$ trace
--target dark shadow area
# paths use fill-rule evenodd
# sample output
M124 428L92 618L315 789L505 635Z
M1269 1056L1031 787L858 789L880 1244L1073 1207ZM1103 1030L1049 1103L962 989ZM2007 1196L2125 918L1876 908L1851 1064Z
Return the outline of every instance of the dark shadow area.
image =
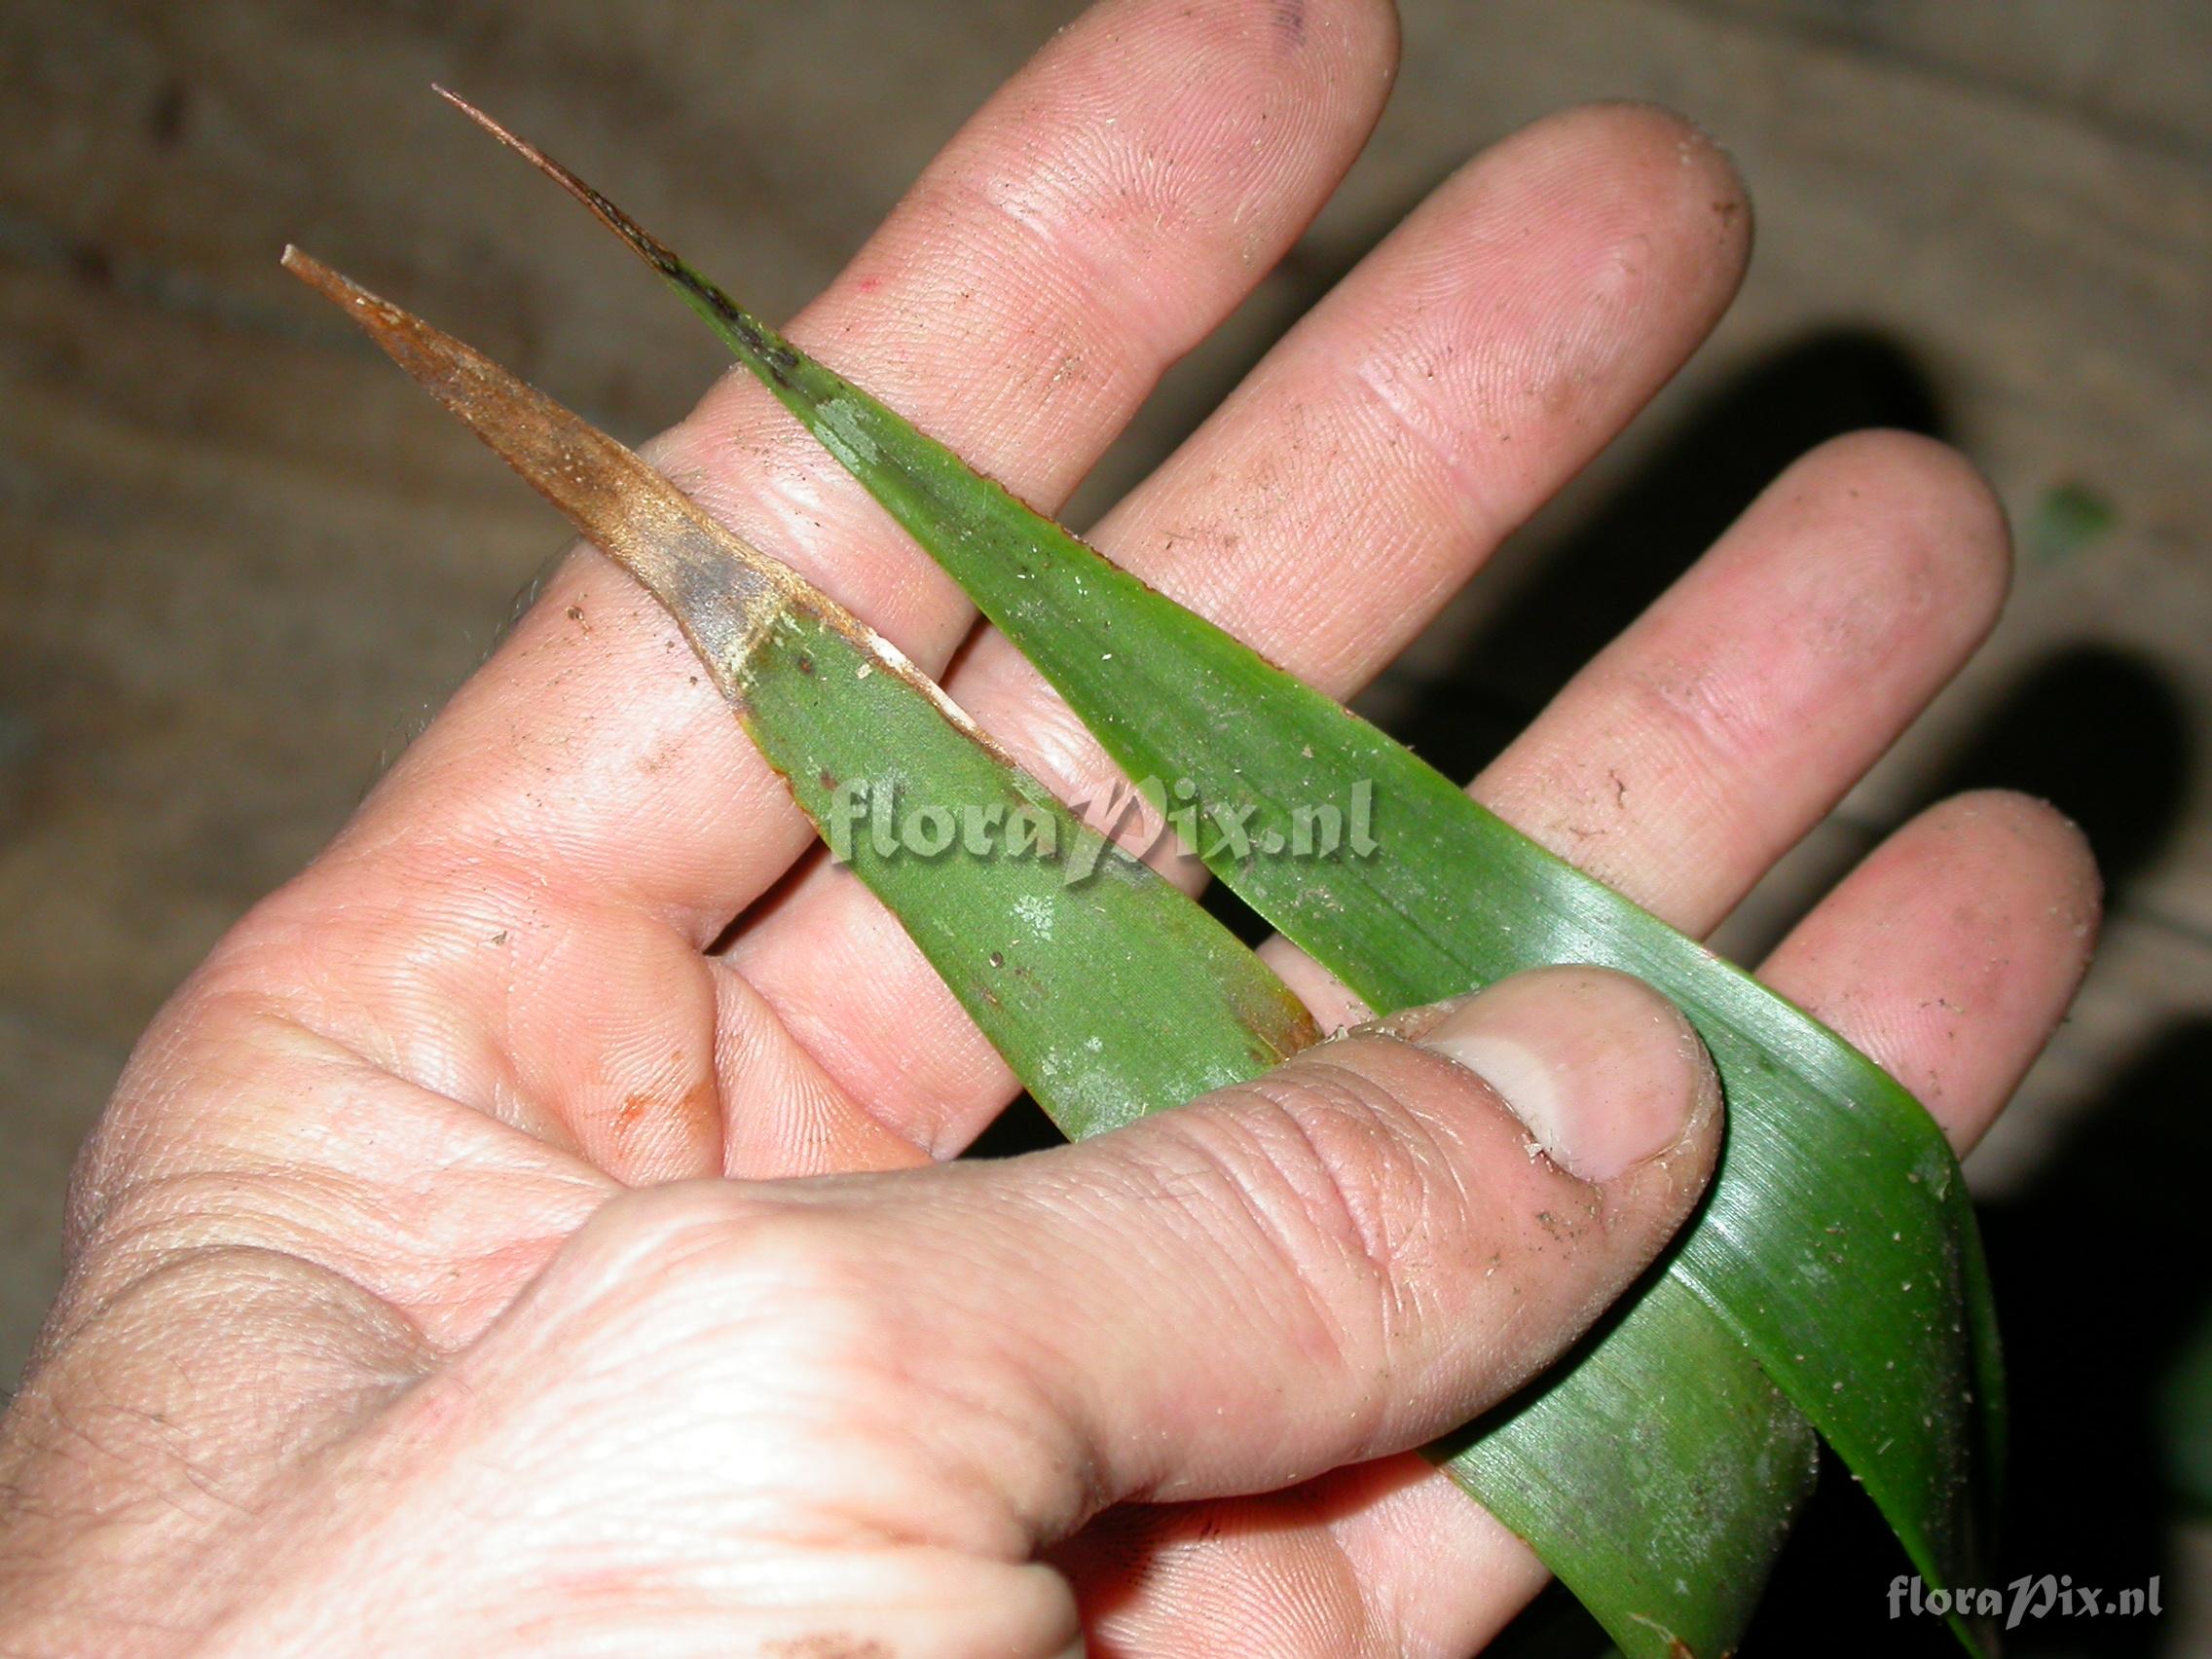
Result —
M1878 333L1840 327L1807 337L1725 386L1662 441L1646 466L1548 550L1533 577L1467 640L1458 671L1425 692L1412 716L1396 723L1400 734L1449 776L1471 776L1521 730L1568 679L1678 577L1779 473L1822 441L1873 425L1942 435L1943 419L1930 380L1903 350Z
M2169 1607L2178 1592L2165 1552L2178 1498L2160 1413L2182 1351L2212 1318L2212 1253L2205 1250L2196 1173L2212 1154L2212 1115L2204 1111L2205 1079L2212 1074L2212 1016L2186 1021L2159 1036L2118 1078L2065 1114L2070 1127L2024 1191L1979 1208L2007 1347L2012 1408L2008 1497L1994 1587L2049 1573L2105 1593L2163 1580ZM2153 665L2106 645L2069 647L2033 668L1997 703L1927 794L1930 802L1967 789L2004 787L2049 798L2084 829L2113 896L2122 892L2169 841L2186 802L2194 756L2185 708ZM1911 1569L1877 1513L1831 1456L1824 1465L1823 1486L1784 1554L1746 1654L1879 1653L1909 1659L1960 1651L1936 1618L1890 1618L1888 1585ZM2007 1655L2129 1659L2157 1652L2159 1621L2050 1614L2005 1634Z
M961 1156L972 1159L993 1159L1011 1157L1066 1143L1066 1139L1027 1092L1021 1093L991 1122Z
M2212 1163L2212 1114L2205 1110L2206 1078L2212 1076L2212 1014L2182 1021L2158 1035L2112 1084L2070 1115L2070 1128L2031 1186L2012 1199L1984 1206L1983 1219L2009 1348L2013 1402L2012 1471L2005 1558L2012 1573L2067 1572L2089 1586L2126 1587L2166 1572L2165 1530L2178 1498L2173 1458L2160 1427L2161 1397L2184 1346L2212 1313L2212 1252L2207 1251L2200 1172ZM2119 1656L2151 1652L2155 1631L2150 1621L2079 1622L2063 1633L2070 1652Z
M2194 748L2184 705L2155 664L2103 644L2073 646L2038 665L2009 693L1931 792L1931 801L1963 790L1995 787L2021 791L2050 800L2082 827L2094 849L2110 895L2120 893L2161 851L2183 812Z
M2212 1157L2212 1115L2204 1110L2204 1079L2212 1073L2212 1017L2195 1018L2163 1032L2107 1088L2068 1115L2072 1126L2027 1190L1980 1210L2008 1349L2012 1410L2006 1524L1992 1579L1997 1588L2049 1573L2109 1595L2160 1579L2164 1606L2172 1608L2182 1589L2166 1552L2169 1522L2182 1498L2165 1404L2178 1360L2212 1313L2212 1257L2205 1249L2198 1172ZM1746 1655L1819 1652L1934 1659L1960 1651L1935 1618L1889 1618L1887 1586L1909 1567L1876 1513L1831 1459L1819 1493L1785 1554ZM2158 1652L2161 1620L2052 1613L2004 1633L2008 1659L2137 1659Z

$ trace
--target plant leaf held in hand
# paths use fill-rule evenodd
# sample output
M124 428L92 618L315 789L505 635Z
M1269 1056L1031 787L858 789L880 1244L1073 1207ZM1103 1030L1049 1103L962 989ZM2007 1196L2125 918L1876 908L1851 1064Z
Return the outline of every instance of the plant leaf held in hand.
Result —
M293 248L285 265L341 306L401 365L666 606L753 738L819 828L854 810L848 779L897 791L906 823L940 810L948 822L1024 823L1029 854L986 859L952 846L928 859L897 841L887 851L863 822L848 838L851 866L887 903L1040 1103L1072 1133L1089 1132L1268 1069L1317 1035L1304 1008L1257 958L1181 891L1093 830L1018 767L890 645L795 573L744 542L631 452L472 350ZM1172 1000L1161 999L1163 959L1180 970Z
M1699 1027L1721 1074L1731 1114L1727 1151L1707 1205L1640 1300L1544 1391L1484 1427L1448 1465L1563 1575L1633 1656L1723 1650L1749 1605L1711 1578L1772 1551L1804 1486L1801 1435L1760 1402L1759 1372L1838 1450L1933 1586L1973 1583L2002 1443L2002 1371L1978 1237L1958 1167L1937 1125L1882 1068L1799 1010L1506 825L1394 741L1117 567L738 306L575 176L462 103L464 110L557 179L669 280L780 400L942 566L1050 681L1130 776L1189 779L1214 827L1198 849L1220 878L1379 1012L1440 999L1533 966L1574 961L1623 968L1672 996ZM1326 864L1271 855L1294 842L1302 807L1371 788L1378 851ZM1698 1451L1696 1397L1732 1356L1724 1395L1748 1458L1724 1492ZM1617 1465L1626 1379L1682 1415L1683 1434L1645 1434L1647 1469ZM1661 1555L1724 1530L1739 1561ZM1600 1537L1591 1518L1601 1498L1613 1518Z

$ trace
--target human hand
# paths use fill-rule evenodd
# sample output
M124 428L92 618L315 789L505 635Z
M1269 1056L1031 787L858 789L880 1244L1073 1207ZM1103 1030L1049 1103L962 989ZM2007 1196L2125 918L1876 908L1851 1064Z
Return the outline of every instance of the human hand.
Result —
M579 557L313 868L243 922L147 1036L79 1173L69 1286L7 1435L9 1604L21 1619L103 1618L104 1645L184 1643L221 1620L277 1616L272 1537L347 1581L317 1472L466 1503L463 1527L373 1605L535 1570L535 1606L645 1618L689 1554L754 1493L695 1452L703 1400L595 1341L575 1366L637 1406L625 1419L555 1411L567 1349L514 1347L564 1296L660 1307L719 1317L671 1239L719 1205L822 1206L880 1240L840 1198L691 1187L619 1199L621 1189L697 1176L900 1169L959 1151L1011 1093L1011 1079L887 917L837 869L786 873L809 833L648 600L590 553ZM1504 143L1446 184L1272 355L1203 430L1099 528L1104 549L1335 694L1372 675L1516 524L1598 448L1693 346L1734 289L1746 235L1739 185L1701 137L1655 112L1607 107L1555 118ZM1204 333L1291 240L1350 160L1386 90L1392 27L1377 5L1110 5L1068 31L966 130L794 335L1035 501L1061 499L1167 362ZM1877 755L1987 629L2003 588L2004 530L1986 493L1954 458L1918 440L1871 435L1825 447L1780 480L1702 564L1576 682L1474 786L1505 817L1693 933L1707 931ZM1097 1646L1124 1651L1465 1651L1540 1581L1529 1556L1415 1458L1393 1458L1260 1499L1120 1506L1060 1547ZM1812 913L1764 976L1877 1056L1971 1145L2053 1023L2082 966L2094 883L2072 832L2032 803L1985 795L1910 825ZM749 385L726 382L658 449L659 461L754 540L801 566L934 671L971 626L955 594ZM534 1355L536 1451L640 1479L460 1494L470 1426L420 1422L484 1354ZM1097 1484L1028 1532L1039 1543L1100 1498L1241 1491L1413 1438L1513 1374L1438 1348L1431 1393L1359 1437L1288 1441L1283 1463L1157 1464L1159 1486ZM1080 794L1108 775L1105 760L1006 645L985 633L948 681L952 693L1048 781ZM596 1579L600 1552L473 1557L519 1518L568 1537L539 1499L670 1553ZM1578 1309L1508 1333L1527 1365L1554 1350L1629 1261L1590 1245ZM952 1327L962 1280L917 1237L885 1281ZM934 1173L902 1214L962 1213L988 1177ZM1436 1304L1435 1340L1482 1338L1476 1304ZM756 1331L700 1344L704 1375L750 1352ZM1347 1012L1324 980L1281 955L1325 1018Z
M1086 1651L1071 1583L1036 1558L1109 1504L1261 1492L1432 1438L1498 1400L1560 1351L1651 1259L1702 1191L1718 1143L1719 1084L1685 1019L1640 982L1596 969L1552 969L1309 1051L1266 1078L1087 1143L1019 1160L776 1182L680 1181L610 1194L485 1328L458 1346L427 1340L330 1272L263 1243L206 1243L140 1279L59 1357L17 1444L31 1468L11 1549L25 1564L10 1648L64 1651L1050 1655ZM94 1525L91 1503L171 1478L172 1427L191 1442L189 1510ZM477 1158L463 1137L420 1181L468 1181ZM88 1481L87 1456L118 1465Z

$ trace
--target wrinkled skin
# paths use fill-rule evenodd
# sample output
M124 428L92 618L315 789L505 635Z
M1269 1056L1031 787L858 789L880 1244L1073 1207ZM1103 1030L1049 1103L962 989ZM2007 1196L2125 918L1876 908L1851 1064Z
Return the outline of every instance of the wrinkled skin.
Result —
M1714 1121L1693 1110L1678 1152L1594 1187L1533 1160L1495 1094L1467 1070L1381 1035L1329 1046L1266 1083L1096 1142L998 1167L945 1166L1013 1094L1013 1080L889 918L839 869L800 861L809 831L644 593L583 549L313 866L243 919L146 1034L77 1171L67 1285L0 1440L0 1634L9 1652L273 1650L887 1653L1456 1654L1475 1650L1543 1581L1529 1552L1405 1449L1499 1394L1567 1344L1677 1222L1704 1177ZM1104 550L1335 695L1371 677L1666 380L1727 305L1749 245L1743 186L1711 141L1666 113L1608 105L1562 113L1502 141L1439 186L1095 532ZM1309 222L1358 150L1389 89L1396 28L1382 0L1109 0L1060 35L963 130L792 334L1035 502L1062 501L1168 364L1217 323ZM1694 935L1711 931L1954 674L1996 617L2009 566L2002 515L1965 462L1921 438L1868 432L1807 455L1470 786L1505 818ZM2039 802L1987 793L1941 804L1899 830L1800 922L1760 973L1885 1063L1971 1149L2058 1018L2086 960L2097 883L2077 833ZM935 673L975 628L958 595L747 381L731 377L654 454L714 511L840 597ZM1109 763L1014 651L985 629L946 680L952 694L1055 788L1095 789ZM1499 1250L1518 1307L1418 1257ZM1362 1012L1279 942L1273 958L1328 1024ZM1549 1250L1523 1224L1563 1191L1592 1219ZM1679 1050L1647 1054L1641 1095L1696 1088Z

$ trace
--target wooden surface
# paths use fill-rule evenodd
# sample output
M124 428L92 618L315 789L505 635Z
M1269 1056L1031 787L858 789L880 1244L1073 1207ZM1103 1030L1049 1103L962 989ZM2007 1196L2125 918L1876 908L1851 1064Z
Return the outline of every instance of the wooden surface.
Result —
M810 0L805 6L298 0L15 0L0 12L0 1082L12 1131L0 1169L0 1369L13 1374L50 1289L64 1166L139 1026L229 921L324 840L387 756L471 666L560 535L534 500L275 266L287 239L361 274L632 438L674 419L721 363L717 347L571 212L426 94L448 79L582 162L707 269L739 274L756 304L786 311L823 280L975 103L1075 8L1062 0ZM1651 97L1693 113L1734 150L1758 204L1758 252L1742 301L1699 362L1373 694L1372 707L1469 765L1802 446L1867 422L1921 425L1962 444L1995 478L2025 544L2011 611L1984 659L1732 925L1727 943L1749 950L1886 826L1951 784L2011 781L2051 793L2091 827L2115 876L2109 944L2075 1015L1974 1173L2009 1226L2065 1228L2063 1174L2107 1115L2202 1109L2212 1015L2212 10L2193 0L1405 0L1406 62L1393 109L1344 196L1225 336L1180 368L1084 498L1093 508L1159 456L1289 318L1426 188L1478 145L1559 104L1595 95ZM2151 1170L2148 1203L2194 1215L2194 1169ZM2154 1317L2177 1325L2211 1301L2195 1269ZM2083 1277L2128 1252L2083 1235ZM2166 1350L2138 1333L2122 1367Z

